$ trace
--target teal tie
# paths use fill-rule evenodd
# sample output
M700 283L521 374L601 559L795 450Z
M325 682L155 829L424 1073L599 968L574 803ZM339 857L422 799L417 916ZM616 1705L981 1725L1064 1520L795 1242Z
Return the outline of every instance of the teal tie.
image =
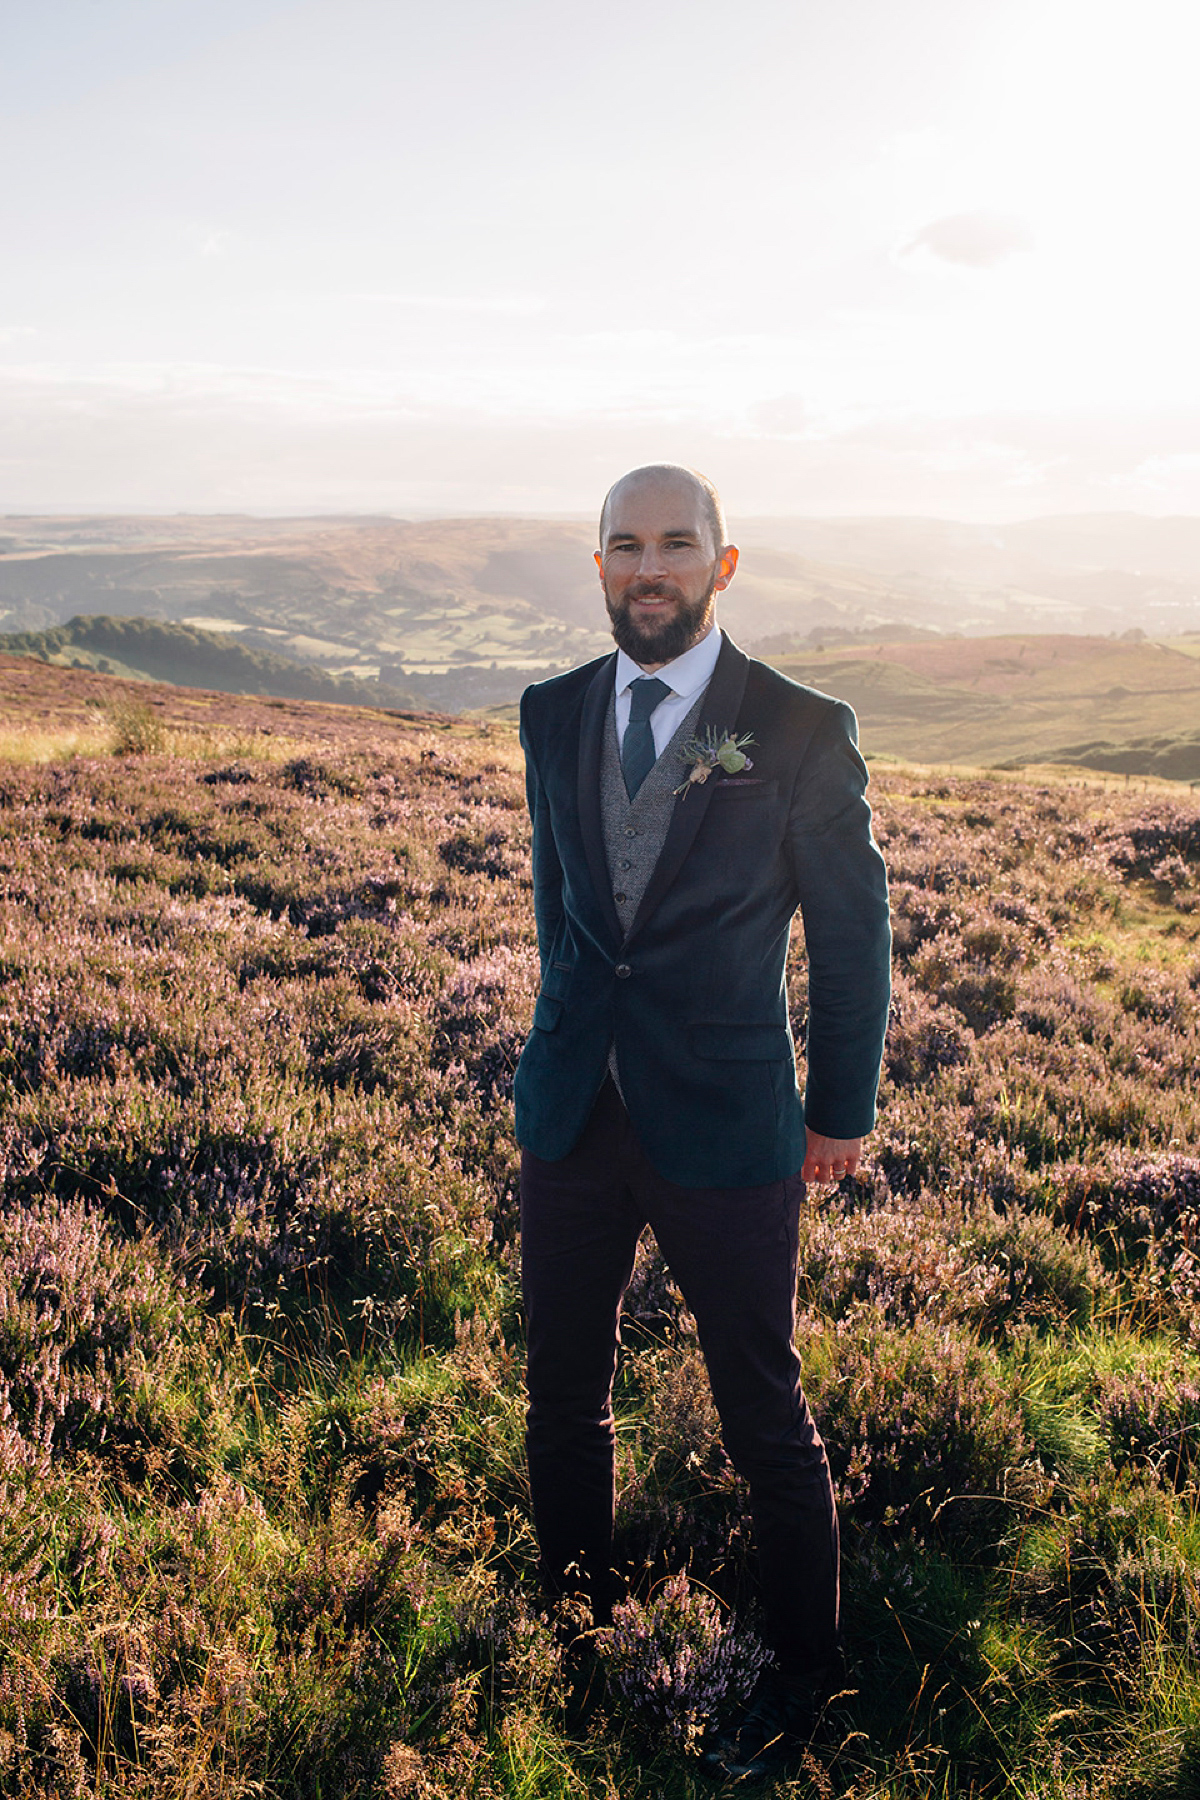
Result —
M649 718L662 699L673 691L668 685L656 677L635 678L630 687L630 715L622 745L621 762L628 797L632 801L656 760L656 752Z

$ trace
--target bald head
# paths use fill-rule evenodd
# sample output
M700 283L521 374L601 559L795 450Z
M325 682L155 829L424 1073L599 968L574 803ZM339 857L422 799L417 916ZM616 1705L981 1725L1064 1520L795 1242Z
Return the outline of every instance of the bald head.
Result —
M718 497L711 483L694 471L675 465L657 463L631 471L612 486L604 502L596 560L614 636L620 648L649 673L684 653L714 628L716 596L727 587L738 563L737 547L725 543L725 525Z
M604 553L614 505L618 499L639 489L652 488L660 490L665 497L673 492L692 506L698 503L712 535L712 554L717 556L726 545L726 523L720 498L714 484L699 472L681 465L660 463L639 467L622 476L609 490L602 506L599 531L600 551Z

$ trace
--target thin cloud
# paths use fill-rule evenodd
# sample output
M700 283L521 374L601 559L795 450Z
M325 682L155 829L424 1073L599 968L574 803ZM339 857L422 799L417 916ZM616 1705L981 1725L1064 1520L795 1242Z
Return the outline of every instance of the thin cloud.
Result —
M902 255L909 255L923 249L940 259L963 267L982 268L994 266L1012 254L1032 249L1033 237L1027 224L1017 216L986 211L976 211L947 215L928 224L903 247Z
M809 405L800 395L790 393L774 396L749 407L748 420L752 432L768 437L794 438L809 435L813 424Z
M378 291L354 291L344 297L357 302L436 312L472 315L534 316L545 311L547 303L544 297L532 294L486 295L447 295Z

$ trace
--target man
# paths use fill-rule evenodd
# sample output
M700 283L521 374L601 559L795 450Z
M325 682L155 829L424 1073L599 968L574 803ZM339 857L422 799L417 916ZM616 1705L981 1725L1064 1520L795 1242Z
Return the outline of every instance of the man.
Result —
M648 1222L695 1319L729 1457L749 1484L773 1666L745 1714L714 1740L708 1759L728 1775L767 1773L805 1737L839 1667L837 1520L826 1455L803 1395L793 1342L799 1210L805 1185L853 1173L872 1122L888 1002L890 940L884 867L873 839L852 711L745 656L715 626L715 604L738 565L715 490L701 475L656 464L623 476L604 500L597 561L617 652L526 690L522 705L542 986L514 1088L522 1167L523 1276L528 1334L528 1463L544 1582L554 1595L581 1573L599 1626L609 1617L613 1506L613 1384L621 1303L642 1229ZM801 911L810 966L806 1098L799 1095L783 977L790 925Z

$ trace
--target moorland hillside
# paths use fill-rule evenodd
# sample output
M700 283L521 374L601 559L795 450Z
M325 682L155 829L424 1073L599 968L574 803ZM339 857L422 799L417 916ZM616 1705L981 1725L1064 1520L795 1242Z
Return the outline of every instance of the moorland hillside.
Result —
M620 1394L620 1553L631 1595L592 1670L565 1654L538 1605L524 1476L511 1076L538 985L519 750L508 726L162 690L16 661L0 670L14 725L0 741L0 1791L32 1800L401 1800L402 1796L699 1797L696 1735L757 1654L745 1495L723 1455L688 1314L650 1244L629 1293ZM809 1198L803 1224L800 1351L841 1489L852 1690L787 1793L895 1800L948 1796L1169 1800L1194 1792L1200 1768L1200 1264L1200 806L1177 789L884 769L872 784L896 921L896 988L877 1131L860 1176ZM803 1040L807 974L798 934L787 971L797 1038Z
M922 638L903 643L829 644L797 655L774 654L769 659L792 678L837 694L856 707L864 742L877 753L917 762L1015 766L1054 763L1200 782L1200 636L1171 643L1052 634L1015 637Z
M807 644L799 653L775 647L788 637L760 643L758 651L796 680L836 693L854 706L870 753L915 761L1001 767L1058 764L1196 782L1200 774L1200 637L1163 644L1145 640L1037 634L1018 638L947 638L915 631L896 644L847 633ZM37 662L80 672L85 693L88 672L237 693L326 700L403 710L473 710L495 718L516 720L516 698L496 703L549 671L508 666L497 671L464 664L455 674L409 676L398 670L395 683L327 672L321 665L252 648L243 637L144 618L120 619L98 614L75 617L62 626L0 637L4 650Z

